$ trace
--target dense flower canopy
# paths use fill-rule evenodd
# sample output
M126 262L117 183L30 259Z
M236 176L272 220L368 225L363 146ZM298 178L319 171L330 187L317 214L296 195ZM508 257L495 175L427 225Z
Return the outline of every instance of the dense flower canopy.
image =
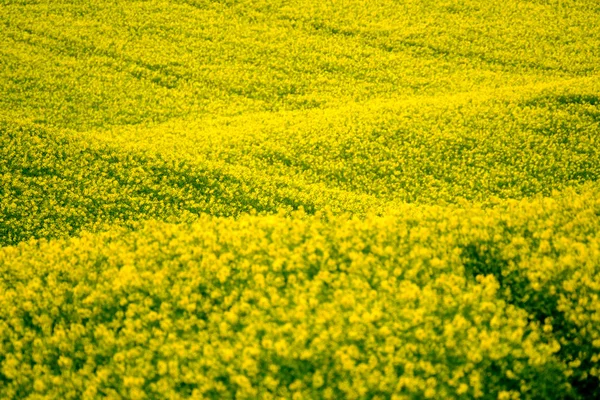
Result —
M264 1L155 0L123 2L53 0L44 2L0 1L0 363L0 398L13 399L228 399L246 399L600 398L600 6L592 0L430 1L426 0Z

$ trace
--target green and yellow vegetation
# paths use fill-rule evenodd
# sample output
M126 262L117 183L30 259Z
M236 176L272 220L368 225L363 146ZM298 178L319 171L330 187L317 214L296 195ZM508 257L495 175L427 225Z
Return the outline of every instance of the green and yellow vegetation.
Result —
M596 0L455 0L283 1L238 0L102 1L88 0L0 0L0 399L421 399L583 399L600 397L600 7Z

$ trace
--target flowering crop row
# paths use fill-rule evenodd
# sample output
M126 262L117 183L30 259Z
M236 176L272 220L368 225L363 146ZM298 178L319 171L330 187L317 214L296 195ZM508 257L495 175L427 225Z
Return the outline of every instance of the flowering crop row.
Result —
M303 207L307 212L327 208L337 212L384 213L404 202L451 205L465 200L489 203L494 199L519 199L596 181L600 173L600 145L597 134L600 127L598 97L592 94L600 87L598 79L583 79L553 87L504 92L476 93L457 97L425 99L415 102L356 105L334 110L273 113L262 114L197 122L177 120L151 127L126 127L82 133L52 129L29 123L4 122L0 127L0 178L4 190L0 195L0 243L13 244L31 238L49 238L75 234L82 229L93 230L150 218L176 222L192 221L199 213L230 217L245 212L266 212Z

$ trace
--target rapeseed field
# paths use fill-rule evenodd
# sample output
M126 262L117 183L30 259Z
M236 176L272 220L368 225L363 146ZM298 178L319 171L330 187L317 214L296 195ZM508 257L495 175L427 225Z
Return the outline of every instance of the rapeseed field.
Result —
M600 3L593 0L141 0L0 0L0 399L600 399Z

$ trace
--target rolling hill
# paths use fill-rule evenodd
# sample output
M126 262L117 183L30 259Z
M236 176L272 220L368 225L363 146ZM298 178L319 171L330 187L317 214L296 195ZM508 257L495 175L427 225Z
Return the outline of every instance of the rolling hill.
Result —
M576 399L600 397L600 5L592 0L327 1L195 0L154 1L0 0L0 397L10 399L181 399L185 398L348 399L474 398L493 399Z

